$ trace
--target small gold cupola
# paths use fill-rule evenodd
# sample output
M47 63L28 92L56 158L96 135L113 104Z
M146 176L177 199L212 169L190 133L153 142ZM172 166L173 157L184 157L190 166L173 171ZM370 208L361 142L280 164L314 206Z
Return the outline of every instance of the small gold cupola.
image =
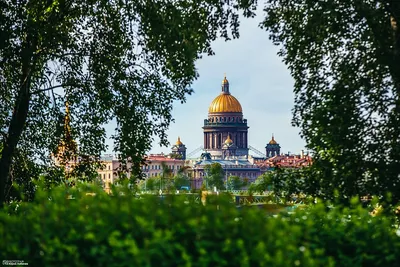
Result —
M224 78L222 82L222 93L225 94L230 94L229 89L229 82L226 77L226 74L224 74Z
M179 146L183 145L183 143L181 141L179 135L178 137L178 141L177 139L176 145Z
M277 144L276 139L275 141L274 136L272 133L272 138L269 142L269 144L273 145Z
M229 133L228 136L224 143L227 144L232 144L233 143L232 138L231 140Z

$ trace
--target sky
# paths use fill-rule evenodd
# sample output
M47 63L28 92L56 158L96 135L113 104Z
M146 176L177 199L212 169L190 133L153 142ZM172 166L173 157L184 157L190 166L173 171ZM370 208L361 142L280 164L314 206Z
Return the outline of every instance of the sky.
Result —
M268 32L259 28L258 25L262 18L259 13L258 16L252 19L241 18L240 33L240 38L226 42L222 39L214 41L212 45L215 56L205 56L197 61L196 65L199 77L192 86L194 93L187 97L187 103L175 102L172 114L175 122L171 124L167 133L170 147L160 147L159 141L156 137L150 153L170 153L172 146L179 136L187 148L187 154L203 145L203 124L208 115L208 108L213 99L220 94L221 84L225 73L230 85L230 93L237 98L241 104L244 118L248 120L248 144L264 153L266 144L271 140L272 133L281 147L281 153L292 153L299 154L301 150L305 149L305 142L299 136L300 129L291 126L292 110L294 103L293 85L294 81L290 75L289 71L277 54L279 47L273 45L268 38ZM110 152L112 151L112 141L108 140Z

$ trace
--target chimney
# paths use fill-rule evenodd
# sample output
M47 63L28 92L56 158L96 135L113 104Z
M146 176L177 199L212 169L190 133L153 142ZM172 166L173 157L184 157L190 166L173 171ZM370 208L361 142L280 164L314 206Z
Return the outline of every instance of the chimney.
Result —
M301 159L305 158L304 157L304 150L301 150Z

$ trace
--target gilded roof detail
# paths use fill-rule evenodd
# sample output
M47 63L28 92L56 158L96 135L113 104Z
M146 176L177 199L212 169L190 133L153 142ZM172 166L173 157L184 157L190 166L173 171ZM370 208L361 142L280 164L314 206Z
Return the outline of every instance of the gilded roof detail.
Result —
M209 107L209 113L216 113L233 112L240 113L242 112L242 108L240 102L233 96L229 94L221 94L215 98L212 102Z

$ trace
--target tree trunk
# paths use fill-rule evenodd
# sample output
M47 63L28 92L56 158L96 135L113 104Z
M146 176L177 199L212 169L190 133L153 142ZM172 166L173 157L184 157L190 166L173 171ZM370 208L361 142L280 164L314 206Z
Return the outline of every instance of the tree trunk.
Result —
M26 41L23 46L21 57L22 61L21 68L22 66L20 86L15 102L14 108L9 127L7 137L4 139L0 162L0 208L2 208L6 199L6 186L10 176L11 165L16 148L23 131L27 118L29 109L31 78L33 70L33 52L36 46L28 34Z

